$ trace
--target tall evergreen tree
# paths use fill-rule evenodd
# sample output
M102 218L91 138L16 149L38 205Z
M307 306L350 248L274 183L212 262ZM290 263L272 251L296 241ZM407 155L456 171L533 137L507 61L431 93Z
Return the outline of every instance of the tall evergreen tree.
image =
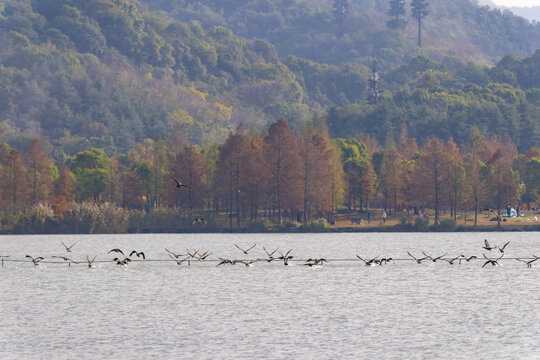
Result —
M428 4L427 0L412 0L411 2L412 14L413 18L417 19L418 23L418 46L421 47L421 27L422 19L426 17L428 14L428 9L427 11Z
M335 20L337 24L338 29L337 38L341 38L345 32L345 24L346 20L349 16L351 11L351 6L348 0L334 0L333 8L333 12Z
M400 28L404 26L406 22L400 19L400 16L404 16L406 14L405 5L405 0L390 0L390 8L388 12L389 17L390 16L394 18L387 22L387 26L391 28L396 29Z

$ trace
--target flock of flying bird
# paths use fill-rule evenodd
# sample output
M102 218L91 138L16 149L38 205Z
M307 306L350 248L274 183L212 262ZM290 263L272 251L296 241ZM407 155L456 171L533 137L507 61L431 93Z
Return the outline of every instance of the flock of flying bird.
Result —
M324 258L309 258L305 260L293 260L292 248L283 253L277 248L272 252L261 246L266 256L261 258L245 259L217 257L213 259L208 259L212 252L195 249L186 249L186 253L177 253L164 248L170 259L178 265L185 263L189 266L192 261L200 262L207 261L217 262L217 266L242 264L248 267L257 262L265 262L282 261L286 267L291 260L302 262L300 265L309 267L320 266L330 261ZM356 255L357 259L361 261L367 266L380 266L397 261L414 261L418 264L425 262L446 262L451 265L474 260L480 260L484 261L482 268L488 265L499 266L499 261L504 257L506 248L510 242L506 242L503 246L491 245L485 238L483 249L489 251L495 250L500 255L495 258L490 258L483 252L483 259L474 255L468 256L463 254L453 257L446 257L447 253L437 256L431 255L422 250L422 257L418 257L407 251L409 258L397 258L377 256L373 258L366 258ZM98 262L112 262L121 267L127 267L132 260L145 261L165 261L146 259L145 252L133 250L128 254L118 248L113 248L107 252L115 257L109 260L102 260ZM92 268L97 256L91 259L87 254L85 261L76 261L64 255L52 255L50 258L61 259L69 265L73 264L86 263L88 267ZM532 255L532 258L504 258L513 259L525 263L527 267L531 268L533 263L540 259L537 255ZM26 254L25 258L32 262L33 266L37 266L46 258L42 256L34 257ZM236 244L233 245L244 255L248 255L258 244L254 244L246 249ZM24 261L22 260L10 260L8 255L0 255L2 266L5 261ZM68 246L62 242L66 252L71 253L71 249L78 243L76 242ZM331 259L332 262L347 261L356 259ZM53 264L58 261L48 261Z

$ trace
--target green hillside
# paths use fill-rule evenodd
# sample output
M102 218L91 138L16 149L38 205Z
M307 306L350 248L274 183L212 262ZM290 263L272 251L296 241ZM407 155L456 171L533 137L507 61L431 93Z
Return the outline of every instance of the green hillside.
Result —
M532 54L538 28L514 16L476 7L471 8L484 21L471 22L469 35L488 50L464 42L463 48L473 59L478 53L478 62L471 62L453 50L449 53L428 28L436 23L426 18L426 47L420 52L415 48L414 26L411 22L401 31L387 29L383 6L378 2L354 2L355 11L347 21L344 35L337 39L329 2L321 1L318 9L310 1L233 1L149 2L150 8L159 7L178 17L187 8L184 20L207 19L200 23L173 20L161 12L151 12L146 5L130 0L0 0L0 141L20 148L35 136L50 142L56 158L93 147L104 148L109 155L130 150L147 139L162 138L170 143L187 140L192 143L221 142L238 123L260 128L280 117L288 119L294 129L300 122L322 116L326 117L332 136L353 136L364 130L383 142L388 130L398 131L404 122L421 144L429 136L452 137L459 142L465 141L470 127L476 125L484 134L509 133L522 150L540 143L540 94L540 51L529 57L506 56L492 68L483 65L499 53ZM368 100L371 61L379 60L380 97ZM471 4L466 1L451 2L462 19ZM449 6L432 0L433 16ZM263 21L264 5L268 12L285 19ZM481 24L494 26L498 32L480 32ZM269 33L278 34L289 42L276 43ZM243 31L236 19L242 15L247 27ZM365 14L358 11L360 4L367 9ZM256 14L263 16L257 22L251 18ZM258 24L261 28L256 32L250 27ZM519 42L512 37L520 31Z
M164 137L174 129L184 130L191 142L201 143L206 139L214 141L221 140L240 122L261 126L269 119L298 112L297 118L308 115L307 107L302 104L303 92L292 73L278 61L272 46L263 41L246 41L221 26L206 31L196 24L184 24L140 9L129 0L82 0L78 1L56 0L8 0L1 2L0 30L2 44L0 52L1 140L17 143L34 136L49 137L52 143L68 153L72 153L90 145L106 148L110 152L129 149L146 138Z

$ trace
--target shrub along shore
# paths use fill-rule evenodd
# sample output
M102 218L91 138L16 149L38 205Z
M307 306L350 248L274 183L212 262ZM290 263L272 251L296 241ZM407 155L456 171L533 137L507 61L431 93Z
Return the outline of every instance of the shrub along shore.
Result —
M147 210L124 209L109 203L98 204L90 202L70 204L62 217L56 217L50 207L40 205L32 207L11 219L13 225L0 228L0 234L71 234L136 233L245 233L276 232L406 232L503 231L540 231L540 224L535 220L540 214L536 212L527 212L521 218L504 218L499 227L496 218L488 212L481 213L476 227L471 224L474 214L466 213L458 215L456 221L447 214L442 214L440 223L436 225L420 216L409 214L404 210L396 215L389 214L384 222L381 216L383 209L373 209L369 211L374 215L370 223L367 219L367 212L359 213L342 212L336 215L335 223L330 224L323 218L311 221L305 228L300 222L288 220L281 225L270 218L261 216L244 227L236 227L230 226L227 213L206 213L201 222L193 222L193 214L178 208L158 208ZM432 213L427 209L426 214Z

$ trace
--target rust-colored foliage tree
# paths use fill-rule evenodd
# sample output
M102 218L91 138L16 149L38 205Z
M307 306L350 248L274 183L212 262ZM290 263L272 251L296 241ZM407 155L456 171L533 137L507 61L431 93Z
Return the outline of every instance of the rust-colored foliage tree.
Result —
M122 203L123 207L136 208L140 208L147 204L147 198L148 196L144 186L143 182L139 176L138 169L139 168L132 167L125 169L122 173Z
M496 205L498 217L497 218L497 224L500 228L500 221L501 209L503 205L510 205L516 201L519 189L519 174L511 168L513 159L517 156L518 152L508 136L492 136L489 140L489 146L492 150L492 154L487 162L486 179L486 188L489 199Z
M31 189L30 200L33 205L41 202L46 202L49 198L50 193L52 189L52 181L51 172L52 162L44 151L43 147L39 139L36 138L31 140L29 144L25 148L25 156L24 158L28 175L30 188Z
M483 164L481 160L486 150L486 140L484 136L479 133L478 129L472 129L471 134L466 149L466 153L464 157L464 163L466 171L466 180L467 188L469 189L466 203L472 205L474 212L474 226L477 227L478 217L479 205L483 191L483 182L482 171Z
M300 169L300 159L298 147L294 133L290 128L287 121L283 119L279 119L270 126L263 142L263 155L268 176L266 184L266 195L269 206L277 208L278 216L278 223L283 224L282 209L299 207L300 203L301 186Z
M247 156L246 161L249 171L248 175L242 182L245 189L244 196L240 196L244 203L243 208L244 219L249 208L250 220L256 219L260 203L261 194L262 190L268 182L268 171L265 165L263 154L263 139L259 136L255 134L252 134L250 140L250 150Z
M14 148L9 154L6 164L3 168L1 183L3 201L11 207L13 215L24 209L31 195L31 188L28 179L27 169L24 167L23 156Z
M160 138L153 143L152 164L153 196L154 201L153 206L156 207L161 207L162 192L165 187L170 185L170 178L166 175L166 171L168 164L167 148L164 142Z
M380 149L379 143L377 142L376 138L368 134L364 130L356 136L357 139L365 145L370 157L372 157L374 153L378 152Z
M301 161L301 171L303 190L303 224L305 227L314 215L323 215L330 210L332 197L330 172L332 168L331 163L331 153L330 142L326 134L316 131L311 124L304 124L299 137L299 149Z
M51 206L56 216L62 217L67 210L69 203L75 200L75 194L74 177L70 170L68 166L64 164L61 168L59 176L55 183L56 184L55 189L54 196L51 197Z
M372 163L368 160L362 165L361 170L360 185L362 197L362 204L365 205L366 211L369 206L369 202L374 193L375 189L376 174L375 174Z
M170 162L170 172L176 178L180 180L189 187L177 189L173 186L169 186L169 189L172 189L172 194L169 200L169 205L185 207L191 216L194 209L199 209L203 207L206 199L206 185L204 181L204 177L206 173L206 160L204 154L201 153L197 147L190 145L184 147L177 155L174 160Z
M405 123L402 123L400 135L399 133L396 146L398 151L402 159L411 160L414 154L418 152L418 146L415 138L408 138L408 132L407 127Z
M403 186L403 180L400 171L402 161L396 148L393 144L389 147L384 149L381 167L381 173L379 185L384 197L384 207L386 210L387 204L387 200L390 199L394 209L394 214L397 214L397 207L401 196L400 191Z
M335 141L330 141L330 171L331 193L331 221L335 223L335 218L337 207L338 205L343 203L345 193L346 189L345 176L343 165L340 159L339 149Z
M451 214L456 222L457 216L458 203L460 206L464 199L466 179L466 173L463 161L456 144L451 137L445 144L445 148L447 164L447 178L444 185L448 199L448 204L451 210Z
M235 134L231 133L223 145L217 162L216 183L216 190L222 200L226 205L229 217L229 226L232 227L232 220L235 216L237 226L240 226L241 220L241 211L245 214L246 209L245 204L250 201L255 201L252 196L257 186L257 181L256 170L260 167L255 163L263 161L260 154L260 149L245 132L241 124Z
M447 175L447 165L448 163L444 144L439 138L432 138L423 146L416 162L416 169L414 178L415 184L415 197L424 201L428 201L433 207L435 211L435 215L434 224L437 225L439 221L439 213L441 202L441 195L443 183Z

